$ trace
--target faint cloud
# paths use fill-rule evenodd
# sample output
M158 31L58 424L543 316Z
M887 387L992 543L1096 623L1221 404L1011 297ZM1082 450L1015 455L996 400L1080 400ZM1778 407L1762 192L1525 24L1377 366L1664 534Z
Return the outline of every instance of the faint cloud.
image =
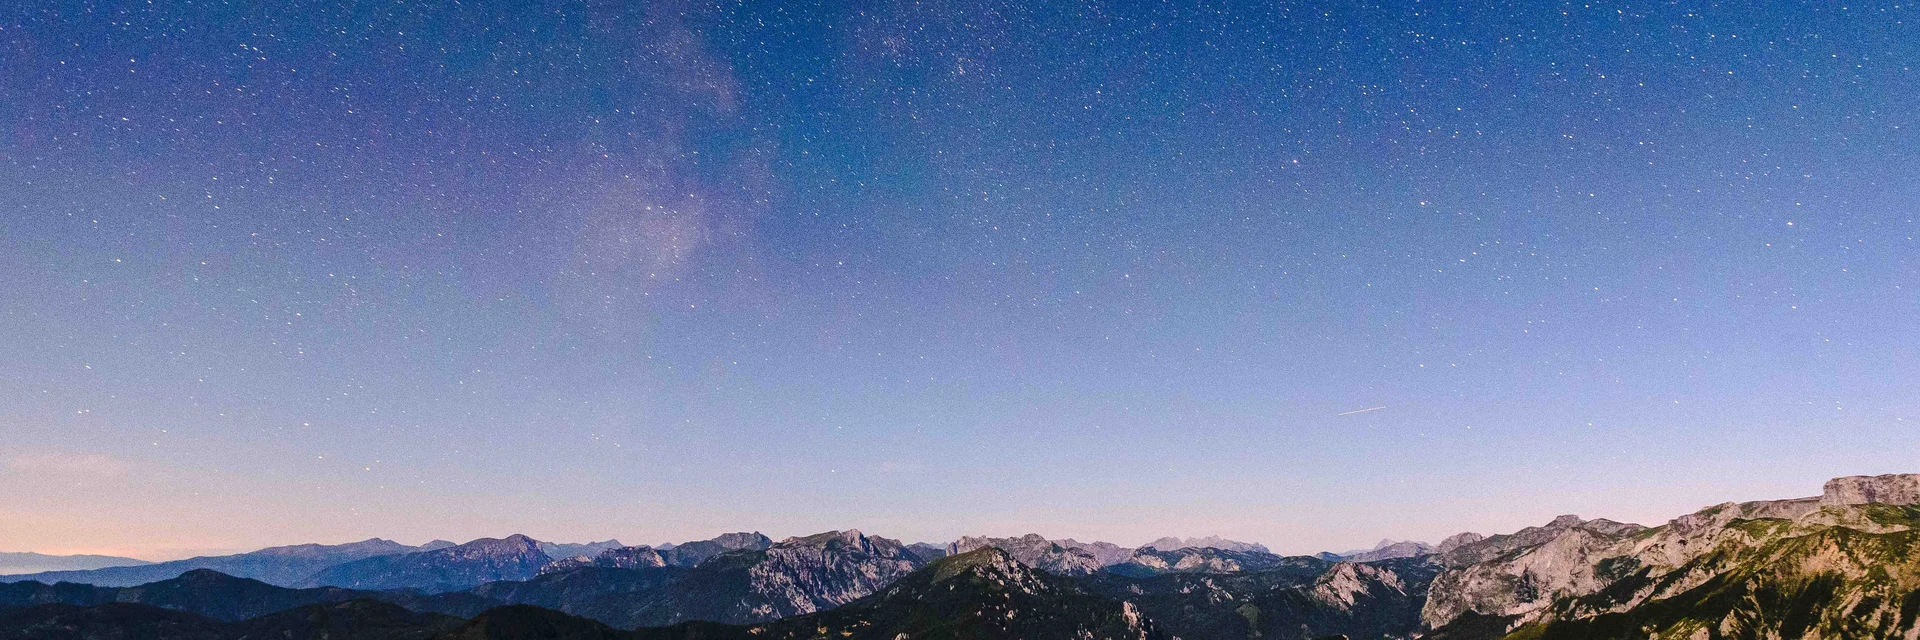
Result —
M19 455L7 460L7 468L20 473L74 477L109 478L124 476L127 471L126 465L111 456L100 454L63 454L52 453Z

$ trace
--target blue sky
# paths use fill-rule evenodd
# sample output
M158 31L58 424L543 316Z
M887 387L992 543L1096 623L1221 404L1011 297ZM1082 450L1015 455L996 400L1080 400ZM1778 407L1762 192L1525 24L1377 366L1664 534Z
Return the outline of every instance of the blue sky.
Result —
M543 539L659 542L751 529L779 536L850 527L913 541L1027 532L1135 544L1164 535L1225 535L1296 553L1517 528L1569 512L1653 523L1716 501L1811 495L1828 476L1915 470L1920 290L1916 173L1920 45L1910 7L1787 2L1756 11L1697 3L1272 4L907 2L477 6L435 2L355 7L54 2L0 14L0 414L0 518L0 549L170 556L313 540L466 538L521 532Z

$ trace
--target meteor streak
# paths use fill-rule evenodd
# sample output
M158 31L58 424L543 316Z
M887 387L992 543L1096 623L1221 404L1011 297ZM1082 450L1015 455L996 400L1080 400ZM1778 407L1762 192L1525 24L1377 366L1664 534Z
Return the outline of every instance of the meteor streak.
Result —
M1368 412L1379 410L1387 408L1384 406L1375 407L1350 411L1336 414L1336 416L1343 416Z

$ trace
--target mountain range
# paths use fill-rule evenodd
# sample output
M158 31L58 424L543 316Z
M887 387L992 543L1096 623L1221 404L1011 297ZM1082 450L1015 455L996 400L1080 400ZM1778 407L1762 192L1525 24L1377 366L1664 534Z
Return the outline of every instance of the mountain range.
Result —
M0 576L27 574L61 571L80 571L114 567L145 565L152 564L147 561L131 558L101 555L50 555L28 552L0 552Z
M552 544L521 536L409 547L378 539L348 545L279 547L246 554L46 575L93 577L90 584L28 580L0 583L0 638L81 638L751 638L1416 638L1441 640L1663 638L1920 638L1920 475L1835 478L1815 497L1715 505L1655 526L1566 516L1504 535L1459 534L1433 545L1387 540L1367 551L1282 557L1258 545L1208 538L1159 540L1138 548L1040 537L966 537L947 544L911 544L850 530L773 541L755 532L678 545ZM136 585L109 583L181 563L216 564L253 576L199 567Z

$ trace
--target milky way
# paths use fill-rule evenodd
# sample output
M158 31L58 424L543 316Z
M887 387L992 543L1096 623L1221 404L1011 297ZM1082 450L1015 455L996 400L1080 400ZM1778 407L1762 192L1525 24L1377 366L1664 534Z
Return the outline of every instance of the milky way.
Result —
M1654 522L1722 499L1793 495L1834 475L1920 470L1920 157L1920 33L1909 5L1783 3L1760 9L1699 3L1032 3L164 3L27 1L0 9L0 432L0 549L173 555L289 542L501 536L658 542L752 529L778 536L849 527L912 540L1035 532L1132 544L1164 535L1226 535L1297 553L1540 523L1560 512Z

